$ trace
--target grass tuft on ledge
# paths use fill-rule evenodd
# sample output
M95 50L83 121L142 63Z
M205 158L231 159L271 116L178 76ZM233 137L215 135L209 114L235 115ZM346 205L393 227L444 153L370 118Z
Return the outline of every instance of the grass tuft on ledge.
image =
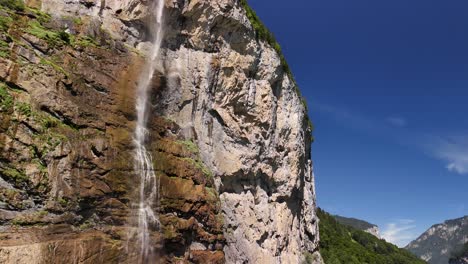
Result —
M3 6L8 8L12 10L19 11L24 11L25 9L25 5L23 1L24 0L0 0L0 6Z

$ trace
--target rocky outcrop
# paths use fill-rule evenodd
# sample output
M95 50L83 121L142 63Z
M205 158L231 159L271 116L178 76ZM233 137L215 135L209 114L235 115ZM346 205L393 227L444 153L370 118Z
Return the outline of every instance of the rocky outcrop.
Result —
M162 262L199 263L301 263L317 251L318 229L315 211L315 194L310 153L311 129L304 105L293 80L284 68L279 55L268 43L258 38L242 6L237 0L193 1L166 1L165 16L166 26L159 69L153 81L151 99L153 107L150 123L150 148L161 185L160 215L162 230L151 235ZM33 9L13 10L4 7L1 12L0 75L1 85L0 175L1 223L4 232L0 238L0 263L63 263L69 261L84 263L134 263L137 257L132 242L135 191L138 177L133 171L132 132L135 124L134 95L140 69L145 62L145 52L151 44L146 28L151 16L145 1L83 1L30 0L26 3Z
M334 218L340 223L354 228L360 230L364 231L371 234L380 239L380 234L379 227L375 225L359 219L354 218L350 218L336 215L334 215Z
M373 235L378 238L382 238L380 236L380 232L378 227L376 226L373 227L365 230L364 231Z
M440 263L448 263L451 255L465 244L468 242L468 216L463 217L463 218L448 220L443 223L439 224L433 226L411 243L405 248L429 263L439 264Z

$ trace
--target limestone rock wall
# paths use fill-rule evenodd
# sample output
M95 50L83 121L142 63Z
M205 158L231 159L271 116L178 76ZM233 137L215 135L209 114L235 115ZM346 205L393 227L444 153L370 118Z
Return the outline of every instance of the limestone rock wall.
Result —
M193 1L169 5L168 23L165 54L167 86L158 97L158 112L162 112L181 125L186 137L196 141L201 151L202 158L215 175L216 186L220 193L222 211L224 216L226 244L225 250L227 262L236 263L248 262L257 263L300 263L303 254L317 250L318 233L315 212L315 196L310 153L310 133L305 108L293 82L283 69L279 56L274 49L262 41L258 41L238 1Z
M160 64L152 89L151 149L158 175L161 179L161 233L152 234L153 245L160 250L159 263L302 263L318 251L318 222L315 212L315 196L310 149L311 133L306 109L291 78L285 71L275 50L257 36L238 0L165 0L166 25ZM26 3L33 9L17 12L2 9L0 15L12 18L2 30L1 44L0 80L6 92L2 94L0 145L3 151L0 157L0 218L4 236L0 236L0 262L57 263L70 259L83 263L134 263L136 258L131 245L134 193L139 177L132 172L132 133L135 120L134 93L147 48L151 45L146 26L150 20L149 1L137 0L30 0Z

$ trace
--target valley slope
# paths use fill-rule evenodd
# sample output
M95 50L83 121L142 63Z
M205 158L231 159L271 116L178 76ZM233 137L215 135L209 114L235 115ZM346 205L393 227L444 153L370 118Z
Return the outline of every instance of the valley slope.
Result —
M427 263L413 255L409 252L374 236L364 231L353 228L347 225L344 225L339 222L331 215L320 209L318 209L320 232L320 251L326 264L360 264L364 263L375 264L393 264L397 263L402 264L422 264Z
M418 238L410 243L405 248L432 264L444 264L448 263L451 254L459 250L468 240L468 216L460 218L446 221L443 223L434 225L430 228Z

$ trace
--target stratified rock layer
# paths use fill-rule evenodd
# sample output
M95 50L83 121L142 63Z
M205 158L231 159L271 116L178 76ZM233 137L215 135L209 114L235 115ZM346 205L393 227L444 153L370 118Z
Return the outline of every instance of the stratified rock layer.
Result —
M193 1L166 1L165 16L166 26L160 62L150 97L154 108L150 123L150 148L161 185L160 215L162 231L152 233L152 240L159 253L160 262L189 263L298 263L317 251L318 237L314 185L310 153L310 127L305 108L292 79L284 70L277 52L257 37L239 2L233 0ZM149 14L145 1L84 1L30 0L27 4L34 9L16 10L2 9L0 15L12 19L2 19L0 54L1 107L0 146L3 150L0 156L0 217L3 231L0 237L0 263L135 263L137 256L132 239L134 228L134 206L139 178L133 172L132 136L135 120L134 95L145 52L150 45L146 30Z

